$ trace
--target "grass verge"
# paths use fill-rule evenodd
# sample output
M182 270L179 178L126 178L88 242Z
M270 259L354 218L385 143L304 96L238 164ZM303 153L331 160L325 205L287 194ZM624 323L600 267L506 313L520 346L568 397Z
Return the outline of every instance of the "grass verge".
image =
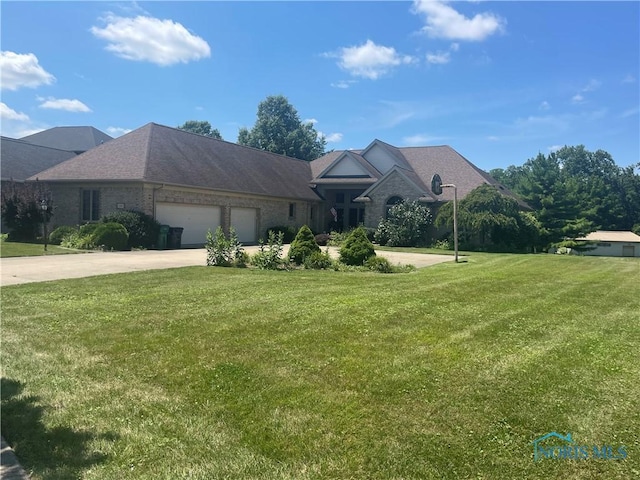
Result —
M2 431L33 478L166 479L262 478L266 479L345 478L387 479L410 478L631 478L640 474L640 264L637 259L555 256L475 254L464 264L445 263L402 276L305 270L282 272L196 267L5 287L2 292ZM625 446L626 459L546 459L534 463L532 441L551 431L571 433L577 445Z
M47 251L44 250L44 245L35 243L12 242L6 241L4 234L0 238L0 258L12 257L35 256L69 254L80 253L86 253L86 251L81 251L62 247L55 245L47 245Z

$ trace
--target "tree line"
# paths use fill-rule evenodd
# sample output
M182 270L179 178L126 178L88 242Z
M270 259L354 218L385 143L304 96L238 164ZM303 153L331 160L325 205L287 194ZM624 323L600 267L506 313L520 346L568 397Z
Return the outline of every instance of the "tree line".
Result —
M540 224L540 244L545 245L557 243L565 239L579 237L596 230L628 230L640 232L640 175L636 172L640 167L640 163L624 167L617 166L610 153L603 150L589 151L582 145L564 147L547 155L541 153L525 162L522 166L510 166L505 169L493 169L488 173L527 203L533 210L535 217Z

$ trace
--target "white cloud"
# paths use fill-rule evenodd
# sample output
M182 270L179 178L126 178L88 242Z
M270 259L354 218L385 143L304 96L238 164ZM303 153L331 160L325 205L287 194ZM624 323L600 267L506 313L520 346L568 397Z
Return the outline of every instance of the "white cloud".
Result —
M53 75L47 72L40 66L38 58L32 53L24 54L19 54L9 51L2 51L0 54L0 82L2 89L11 90L16 90L22 87L28 87L32 88L53 83L56 79Z
M629 74L623 78L621 83L625 84L636 83L636 77L632 76L634 75Z
M573 104L579 104L584 103L585 99L586 98L582 95L578 93L579 94L574 95L571 100Z
M333 133L326 135L325 138L328 143L336 143L342 141L343 137L343 133Z
M111 15L106 18L107 25L103 28L93 26L90 31L97 37L109 42L105 49L124 59L139 61L147 61L162 66L167 66L210 57L211 52L208 43L202 38L191 33L182 24L169 20L162 20L147 16L138 16L134 18L125 18Z
M49 109L62 110L72 112L80 112L84 113L91 112L91 109L86 105L80 101L76 99L58 99L51 97L47 99L39 98L39 100L43 102L39 106L40 108Z
M555 152L563 148L563 145L553 145L548 147L547 146L548 151L553 152Z
M25 114L14 110L7 106L4 102L0 102L0 118L3 120L26 121L29 121L29 117Z
M431 136L424 134L414 134L416 135L407 136L402 138L403 144L407 146L423 146L428 144L432 144L436 142L440 142L446 139L446 137Z
M338 53L329 53L324 55L328 57L339 57L338 65L353 76L362 77L374 80L388 73L395 67L404 64L409 64L414 62L413 57L399 54L393 47L389 47L377 45L371 40L367 40L364 44L357 46L341 48Z
M113 127L111 126L106 129L107 133L113 137L117 137L128 133L132 131L131 129L128 129L120 127Z
M551 107L549 103L550 102L544 101L540 104L539 109L540 110L545 111L550 109Z
M480 13L471 18L466 17L449 5L447 1L425 0L415 0L413 4L413 12L425 16L425 25L421 30L431 37L469 41L481 41L496 33L504 31L506 20L491 13Z
M331 83L330 86L336 88L344 89L348 89L353 83L357 83L356 81L350 80L342 80L340 81Z
M309 123L313 125L314 124L318 123L318 120L314 118L309 118L311 119L306 119L302 120L303 125L304 124Z
M449 52L439 52L437 53L428 53L426 56L427 62L431 64L444 64L449 63L451 59Z
M495 136L491 135L493 136L489 136L488 135L487 140L495 142L500 140L501 139L497 136Z
M640 109L639 107L635 107L624 111L620 116L620 118L626 118L637 115L640 113Z

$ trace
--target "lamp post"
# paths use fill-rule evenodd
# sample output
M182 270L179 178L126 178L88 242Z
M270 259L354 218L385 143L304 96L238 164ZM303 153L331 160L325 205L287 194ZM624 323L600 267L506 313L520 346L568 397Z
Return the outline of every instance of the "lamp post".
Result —
M43 217L43 230L44 248L45 253L47 250L47 217L46 219L48 207L47 201L46 199L42 199L40 205L42 211Z
M455 262L458 263L458 239L457 216L457 188L455 184L442 184L441 187L444 188L454 188L453 218L454 234L454 244L455 258Z

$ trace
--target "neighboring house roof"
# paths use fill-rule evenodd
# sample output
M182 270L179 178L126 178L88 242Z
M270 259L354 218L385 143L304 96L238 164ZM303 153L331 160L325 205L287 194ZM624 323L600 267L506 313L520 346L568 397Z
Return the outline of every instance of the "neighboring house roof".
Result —
M65 126L61 127L56 127L23 137L20 140L36 145L45 146L62 150L72 151L76 153L82 153L113 139L114 138L93 127L89 126Z
M139 181L219 190L231 192L311 200L320 200L309 185L311 168L308 162L224 141L153 123L150 123L127 134L105 143L74 158L38 174L39 180L53 182L84 181Z
M590 233L584 237L575 240L597 241L606 242L611 242L640 243L640 236L630 231L596 231Z
M39 146L22 141L6 137L0 137L0 168L1 172L0 176L3 181L13 180L18 181L23 181L32 176L42 171L76 156L74 152Z
M394 160L393 165L381 172L384 176L393 168L403 169L405 174L415 185L424 190L426 199L431 197L437 201L448 201L453 199L453 189L443 189L442 195L435 195L431 190L431 180L434 174L439 174L444 184L456 184L458 194L458 198L462 198L480 185L485 184L493 185L502 193L517 200L523 208L530 208L515 195L485 172L477 167L449 146L395 147L375 139L365 150L349 150L353 155L357 155L366 162L367 154L375 148L379 148L387 152ZM340 161L344 151L333 151L311 162L311 166L313 175L312 184L328 183L322 174L333 164ZM336 183L335 179L331 180Z

